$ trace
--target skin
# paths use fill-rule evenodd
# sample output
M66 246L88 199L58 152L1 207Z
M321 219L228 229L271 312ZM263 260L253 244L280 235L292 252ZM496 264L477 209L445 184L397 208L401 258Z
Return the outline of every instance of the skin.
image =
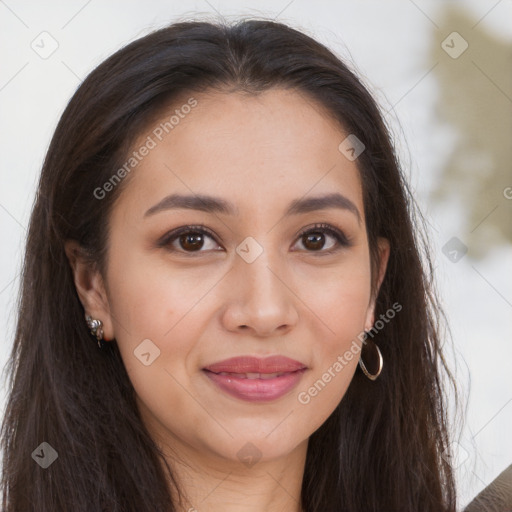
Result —
M356 165L337 149L347 135L316 103L291 90L273 89L257 96L216 92L195 95L198 104L141 162L130 176L111 214L107 272L103 277L81 259L73 241L65 247L75 276L76 289L87 313L103 322L104 339L116 339L128 373L137 394L138 405L149 432L163 449L187 497L178 510L255 512L300 511L300 495L308 438L331 414L347 390L357 366L357 355L307 405L298 402L298 394L312 386L354 342L362 331L371 329L374 321L374 301L360 176ZM250 355L263 357L278 354L303 362L308 368L297 388L273 402L251 403L229 396L214 386L201 370L204 366L233 356ZM167 210L144 217L146 211L170 193L215 195L233 203L239 212L236 216L183 209ZM347 209L332 208L283 217L285 208L294 199L339 192L355 204L361 219ZM205 235L201 252L187 252L176 238L166 247L158 247L158 240L176 227L203 224L215 233L216 240ZM342 230L352 243L349 247L340 246L328 232L317 247L299 234L314 223L326 223ZM248 235L254 238L264 250L252 263L248 263L234 250ZM146 367L133 353L144 339L149 339L160 349L160 355ZM250 442L261 452L260 460L249 468L236 454ZM378 287L383 279L389 254L389 243L381 238ZM322 253L335 246L339 249L330 255ZM162 111L162 121L171 114ZM141 141L151 134L152 126Z

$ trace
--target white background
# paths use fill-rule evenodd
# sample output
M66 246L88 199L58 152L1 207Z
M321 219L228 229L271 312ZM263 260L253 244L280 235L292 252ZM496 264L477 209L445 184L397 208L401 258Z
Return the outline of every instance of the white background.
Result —
M29 216L41 163L58 119L73 92L90 71L118 48L151 30L177 20L225 16L229 20L239 15L272 17L303 30L333 49L340 57L349 59L378 99L393 130L407 176L428 219L438 286L453 334L454 353L449 353L464 400L468 399L465 419L456 447L459 454L456 462L461 504L465 504L512 462L512 247L508 242L492 243L484 247L472 247L464 203L457 196L440 203L432 200L432 191L442 185L444 167L455 146L456 130L440 120L436 105L440 90L433 71L432 46L461 27L446 28L440 21L447 6L459 8L474 21L475 28L509 48L512 42L512 0L452 2L411 0L279 1L193 1L167 2L160 0L39 2L0 0L0 147L1 151L0 178L0 329L3 334L0 346L0 366L6 365L14 331L20 265ZM457 263L450 262L441 249L453 235L465 242L470 252ZM46 30L59 45L55 52L44 60L30 46ZM496 204L512 219L512 200L505 199L502 188L496 188L495 202L482 205L490 212ZM512 98L512 91L489 76L488 93ZM471 51L479 42L468 29L463 34ZM506 169L508 186L512 186L511 168ZM452 57L441 52L436 56L449 62ZM473 249L484 255L477 259L470 257ZM463 179L473 180L474 166ZM512 114L512 99L506 106ZM496 133L505 128L496 125ZM503 63L510 69L510 59Z

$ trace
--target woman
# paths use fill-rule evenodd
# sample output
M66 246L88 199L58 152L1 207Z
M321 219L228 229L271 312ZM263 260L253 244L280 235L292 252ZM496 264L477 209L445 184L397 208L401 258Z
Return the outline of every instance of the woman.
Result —
M371 95L344 63L312 38L277 22L252 20L226 26L203 22L177 23L127 45L95 69L75 93L57 127L43 167L28 236L19 315L11 365L11 388L3 430L3 511L278 511L455 511L455 496L442 383L445 373L439 330L440 311L430 284L431 266L417 233L413 201L401 173L385 123Z

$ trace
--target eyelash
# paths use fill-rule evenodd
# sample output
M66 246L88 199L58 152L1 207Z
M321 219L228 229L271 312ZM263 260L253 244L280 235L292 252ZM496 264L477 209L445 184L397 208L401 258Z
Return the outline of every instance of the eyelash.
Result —
M347 248L352 245L350 238L345 235L341 230L331 225L323 223L317 223L302 230L297 236L297 240L309 233L320 233L332 236L337 241L337 246L327 250L306 250L306 252L322 255L328 255L336 252L343 248ZM207 235L210 237L219 245L216 239L216 235L209 229L202 225L188 225L173 230L164 235L158 243L158 247L162 248L166 248L172 252L176 252L193 255L207 252L202 250L194 251L188 251L175 249L171 247L171 243L178 239L181 235L189 233Z
M343 231L335 227L325 223L317 223L312 226L309 226L305 228L298 234L297 239L302 238L305 234L312 233L320 233L329 235L333 237L337 243L333 248L327 250L311 251L307 251L305 252L315 253L321 255L327 255L332 254L340 250L340 249L350 247L352 244Z

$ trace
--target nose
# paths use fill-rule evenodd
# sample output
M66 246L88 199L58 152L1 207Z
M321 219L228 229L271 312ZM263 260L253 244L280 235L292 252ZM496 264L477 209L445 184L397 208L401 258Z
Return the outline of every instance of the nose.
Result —
M287 277L281 266L277 266L276 262L271 262L264 251L254 262L248 263L240 258L234 263L235 267L229 274L227 303L222 315L222 321L225 328L230 331L251 332L254 336L267 337L275 335L284 334L293 328L299 317L296 305L297 298L293 290L292 284Z

